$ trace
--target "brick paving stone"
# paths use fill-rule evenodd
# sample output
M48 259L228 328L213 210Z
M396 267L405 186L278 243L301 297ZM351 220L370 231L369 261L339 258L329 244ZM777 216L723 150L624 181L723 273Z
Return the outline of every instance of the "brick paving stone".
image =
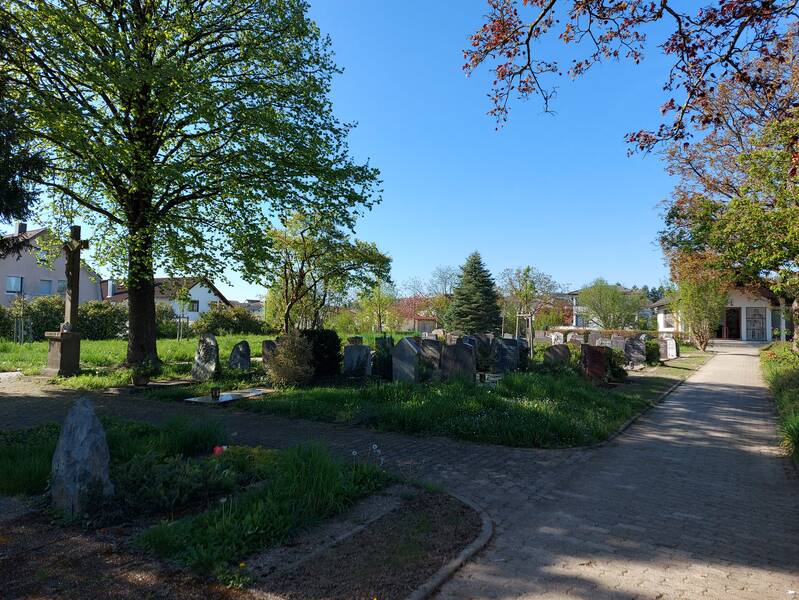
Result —
M161 423L179 414L222 420L238 442L280 447L324 439L337 454L348 457L353 449L363 452L377 442L390 469L404 475L435 483L480 503L495 522L495 535L488 547L458 572L438 593L440 599L521 598L797 598L788 591L799 591L799 479L795 465L779 451L776 436L776 414L759 372L757 347L744 344L716 344L717 355L664 402L609 444L596 449L552 450L516 449L425 437L415 437L241 412L232 407L218 408L149 401L135 396L92 395L99 413ZM76 394L47 384L43 378L0 379L0 428L28 426L48 420L61 420Z

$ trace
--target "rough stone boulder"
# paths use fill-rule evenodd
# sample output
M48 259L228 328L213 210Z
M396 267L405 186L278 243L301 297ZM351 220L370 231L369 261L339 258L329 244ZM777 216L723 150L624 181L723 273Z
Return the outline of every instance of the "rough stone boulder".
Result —
M79 398L69 412L63 425L52 462L51 487L51 498L53 506L71 515L84 513L103 497L113 495L114 489L109 476L109 451L103 426L95 413L91 402L85 398Z

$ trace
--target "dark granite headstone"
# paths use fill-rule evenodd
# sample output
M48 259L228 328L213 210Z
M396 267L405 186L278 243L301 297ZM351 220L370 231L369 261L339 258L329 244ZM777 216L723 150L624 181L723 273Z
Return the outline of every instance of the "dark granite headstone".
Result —
M372 373L382 379L390 381L393 377L393 356L394 342L393 337L387 336L375 338L375 351L373 357Z
M210 333L200 335L191 374L193 380L202 382L218 377L221 371L220 364L218 343L214 335Z
M528 370L531 352L529 341L523 337L517 338L519 350L519 369L523 371Z
M519 348L518 343L515 339L499 338L494 337L491 343L491 359L492 371L499 373L503 373L517 370L519 366Z
M349 377L365 377L371 375L372 369L372 360L370 347L362 344L348 344L344 346L343 363L343 375Z
M441 366L442 374L445 380L451 380L457 378L465 378L470 381L474 381L476 373L476 357L474 347L463 342L453 344L448 344L442 347Z
M602 346L591 346L586 344L581 347L581 369L586 376L594 381L601 382L606 380L609 367L609 348Z
M247 371L251 368L251 353L249 344L245 339L236 344L233 348L229 357L228 366L232 369Z
M268 366L270 361L276 353L277 349L277 343L273 340L262 340L262 364L265 371Z
M633 337L626 340L624 351L626 362L633 365L642 365L646 363L646 345L644 341L637 337Z
M418 383L419 377L421 351L419 343L415 338L407 337L400 340L394 348L392 364L393 380L411 383Z
M436 339L427 338L429 339L423 339L420 348L422 361L424 362L426 366L436 372L440 371L441 367L441 357L443 345L441 342Z
M565 344L558 344L549 347L544 350L544 364L550 366L554 366L554 367L567 365L570 361L571 353L569 346Z

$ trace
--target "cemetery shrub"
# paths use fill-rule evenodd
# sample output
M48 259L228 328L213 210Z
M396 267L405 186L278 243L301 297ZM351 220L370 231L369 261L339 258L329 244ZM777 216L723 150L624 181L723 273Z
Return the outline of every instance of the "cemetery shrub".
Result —
M375 350L372 373L376 376L384 380L390 381L393 377L393 357L391 351L387 345L380 345L376 343L374 344Z
M332 329L309 329L300 331L302 336L308 341L311 347L312 363L315 378L323 378L334 377L340 374L342 357L341 350L341 340L337 332Z
M45 340L45 331L57 331L64 319L64 299L59 296L54 295L50 296L38 296L28 300L18 298L13 301L10 307L11 318L22 318L26 323L26 335L30 335L33 340Z
M8 309L0 305L0 339L11 339L13 336L13 319Z
M307 445L279 452L269 485L257 487L229 501L196 516L190 516L174 521L165 521L145 531L137 540L138 544L167 560L179 560L200 573L219 572L229 564L255 552L282 542L294 531L342 511L360 498L384 486L388 477L371 464L345 464L334 459L323 446Z
M196 334L211 333L215 335L234 334L260 334L265 332L264 322L244 307L237 306L231 307L221 304L214 304L210 310L202 314L192 325L192 329Z
M83 339L98 340L122 338L127 335L128 312L125 305L95 300L80 304L78 308L78 321L77 328Z
M612 382L619 382L624 381L627 377L627 372L624 366L627 362L624 352L616 349L610 349L609 357L608 376L608 380Z
M783 446L799 461L799 354L792 351L790 343L777 342L761 352L761 365L764 376L775 399L780 416L780 424L779 431Z
M645 342L646 358L646 362L651 365L656 365L660 363L660 348L657 340L648 340Z
M171 304L164 302L158 302L155 309L156 313L156 320L157 336L160 338L177 338L177 316Z
M294 386L307 384L312 380L314 372L312 348L308 339L295 330L291 331L283 336L278 344L276 353L269 362L267 369L267 373L272 383L277 386Z

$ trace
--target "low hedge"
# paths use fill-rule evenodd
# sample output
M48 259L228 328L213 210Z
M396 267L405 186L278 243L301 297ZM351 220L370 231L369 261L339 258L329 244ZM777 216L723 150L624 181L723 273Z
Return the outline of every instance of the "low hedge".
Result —
M763 374L775 399L780 415L780 434L783 446L799 461L799 354L792 351L790 343L782 342L776 342L761 352L760 360Z
M238 306L229 307L221 304L216 304L208 311L202 314L192 325L192 329L195 334L211 333L215 335L234 334L265 334L265 326L264 322L244 307Z

